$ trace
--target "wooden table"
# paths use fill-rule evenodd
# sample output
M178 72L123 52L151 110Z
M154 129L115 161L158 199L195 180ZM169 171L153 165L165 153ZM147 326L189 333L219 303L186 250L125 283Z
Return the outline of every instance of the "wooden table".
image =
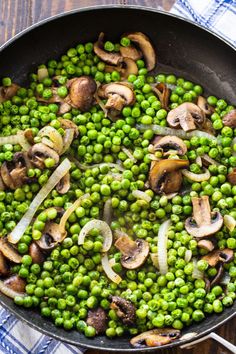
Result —
M96 5L109 4L136 5L140 5L158 8L161 7L168 12L174 4L175 0L112 0L108 1L104 0L0 0L0 45L19 32L31 25L43 19L62 12L83 7ZM223 354L230 353L226 350L221 348L218 344L213 341L208 340L203 343L198 345L194 349L183 350L177 349L158 351L161 354L210 354ZM226 339L235 344L236 344L236 317L220 328L217 332ZM86 354L100 354L100 351L88 350Z

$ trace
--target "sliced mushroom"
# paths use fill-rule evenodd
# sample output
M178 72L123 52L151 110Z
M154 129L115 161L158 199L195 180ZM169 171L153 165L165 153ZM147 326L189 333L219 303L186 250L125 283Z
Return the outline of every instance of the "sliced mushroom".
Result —
M13 275L8 278L4 280L4 284L9 288L19 293L24 293L25 291L26 281L18 276L19 275Z
M13 83L9 86L4 86L0 87L0 103L1 103L12 98L12 97L16 95L17 92L20 87L16 84Z
M103 46L104 34L102 31L99 35L98 40L94 45L94 51L97 56L103 61L110 64L115 65L122 61L122 57L119 53L107 52L103 49L104 45Z
M94 94L96 91L97 87L96 83L92 77L88 76L80 76L82 77L74 78L68 81L69 94L70 102L66 102L71 104L73 107L77 108L83 112L90 110L92 106L94 98Z
M173 193L178 191L181 185L182 180L182 176L176 172L181 169L186 168L189 166L188 160L166 159L158 161L153 161L151 169L149 173L149 181L151 189L157 193ZM172 178L175 176L177 178Z
M56 189L58 193L63 194L67 193L70 188L70 176L69 172L64 175L64 176L59 182L56 186Z
M112 296L112 300L111 305L110 304L111 309L115 310L117 315L125 325L130 326L134 325L136 318L136 310L134 305L129 301L121 297L117 296Z
M34 145L33 145L28 152L28 155L32 163L37 167L41 169L44 169L45 167L44 160L48 158L52 158L55 162L55 164L58 164L59 160L59 155L55 151L44 144L42 143L38 143Z
M122 62L123 68L121 70L121 79L124 80L128 78L131 74L137 75L138 73L138 69L137 65L133 59L129 58L123 58L123 64Z
M201 96L199 96L197 101L197 105L205 114L206 115L210 115L214 113L214 108L208 104L208 103L205 97Z
M227 175L227 179L232 185L236 185L236 168L234 168L232 172L231 172Z
M0 174L0 190L3 191L4 191L6 186L5 185L1 176L1 172Z
M223 218L220 212L211 212L211 210L208 196L203 196L199 198L195 197L192 197L193 211L193 217L189 217L185 222L185 227L188 233L193 236L199 238L212 235L219 231L223 224Z
M167 121L170 127L174 128L178 128L181 126L184 131L190 131L196 129L196 125L199 125L198 126L203 124L205 120L205 115L203 111L196 105L192 103L188 102L186 102L173 109L168 113L167 117Z
M87 325L91 326L95 328L97 334L100 334L105 332L107 328L107 320L108 320L105 310L100 307L98 307L98 308L90 310L89 309L87 319L86 321Z
M115 111L120 112L124 106L125 104L125 99L123 98L118 94L110 94L109 93L107 102L105 106L106 109Z
M210 281L210 288L211 288L220 282L224 274L224 270L223 265L224 264L220 263L219 268L218 268L216 276Z
M198 242L198 247L203 249L209 252L211 252L215 247L212 241L204 239L203 239L199 241Z
M202 124L201 124L200 128L201 130L206 132L212 135L215 135L216 132L210 119L206 118Z
M68 129L72 129L74 132L74 137L78 137L79 133L79 130L77 125L72 121L68 119L60 118L58 118L59 123L60 121L61 126L64 130Z
M24 132L24 136L28 142L32 145L34 144L34 135L32 129L28 128L30 129L26 129Z
M164 155L168 155L170 154L170 150L175 150L177 155L185 155L187 151L187 147L183 140L175 136L169 136L167 135L158 140L158 142L153 144L154 148L154 150L162 150L164 153Z
M52 222L47 222L43 231L42 237L38 240L36 242L39 247L43 250L49 250L54 248L58 243L62 241L65 237L66 232L62 233L60 228L59 225L59 224Z
M72 109L72 107L69 103L65 102L62 102L59 107L59 109L57 113L58 115L62 115L68 112Z
M6 260L6 259L1 251L0 252L0 276L6 276L9 272L10 269Z
M5 238L0 238L0 250L1 252L6 258L15 263L21 263L22 257L13 246L9 243L8 242Z
M132 346L141 348L146 346L153 347L164 345L169 343L176 339L180 337L180 331L172 328L158 328L148 331L144 332L134 337L130 340Z
M167 110L169 110L168 103L169 105L169 99L171 92L171 90L163 83L159 83L152 86L152 88L153 92L157 95L160 101L163 108Z
M13 158L13 161L4 161L1 167L1 178L4 184L9 188L14 190L15 189L23 185L27 180L27 169L20 161L20 159L17 163ZM17 154L22 154L23 156L22 152Z
M234 254L233 250L226 248L222 250L218 249L213 251L206 255L201 258L209 263L208 264L212 267L215 267L218 263L222 262L223 263L227 263L233 260L234 256Z
M37 100L37 101L47 103L63 103L65 99L61 98L57 93L57 87L53 87L51 88L52 92L52 96L49 98L48 99L44 98L38 94L35 95L35 96Z
M135 269L141 266L145 261L148 256L149 252L149 245L147 241L141 239L137 239L134 241L129 237L127 235L123 235L117 239L115 243L115 247L122 253L121 262L121 263L124 268L131 269Z
M128 58L134 60L132 61L136 61L142 58L142 52L133 46L131 45L130 45L126 47L121 46L120 48L120 52L123 58Z
M146 63L147 70L150 71L154 69L156 64L156 54L153 46L149 39L146 35L141 32L133 32L123 35L128 38L133 42L138 45L138 46L142 52Z
M223 124L226 126L228 126L232 128L236 128L236 109L234 109L232 110L223 117Z
M34 263L40 264L43 263L45 259L45 255L44 254L36 242L32 242L29 247L29 255L31 256L33 264Z

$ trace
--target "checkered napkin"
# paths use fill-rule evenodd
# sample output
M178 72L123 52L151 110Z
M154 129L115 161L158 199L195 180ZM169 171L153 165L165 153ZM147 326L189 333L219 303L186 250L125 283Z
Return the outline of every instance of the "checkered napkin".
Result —
M18 320L9 312L0 306L0 353L9 354L69 354L73 353L78 354L83 353L84 349L75 347L56 340L44 335L33 329L24 323ZM170 12L189 19L214 31L236 46L236 0L178 0Z

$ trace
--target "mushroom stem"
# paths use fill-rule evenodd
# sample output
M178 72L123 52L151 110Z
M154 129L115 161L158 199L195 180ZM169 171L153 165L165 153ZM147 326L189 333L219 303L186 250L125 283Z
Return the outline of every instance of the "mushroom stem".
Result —
M123 255L128 257L134 253L138 248L137 243L131 239L131 238L126 235L123 235L118 238L115 244L116 248L120 249L119 250L122 254Z
M208 196L202 196L201 198L193 197L192 200L193 208L193 212L195 219L196 222L199 228L202 224L210 224L211 222L211 211L210 207L209 200Z

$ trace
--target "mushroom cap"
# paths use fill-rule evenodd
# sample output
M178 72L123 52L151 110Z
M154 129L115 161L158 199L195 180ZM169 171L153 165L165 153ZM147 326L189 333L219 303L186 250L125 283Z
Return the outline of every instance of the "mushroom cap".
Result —
M167 344L176 339L180 336L180 331L172 328L156 328L149 331L144 332L134 337L130 340L131 345L135 347L143 347L147 346L152 347L160 346L166 344Z
M223 223L223 218L219 211L211 212L209 201L209 196L203 196L200 198L194 197L192 198L193 210L193 216L186 219L185 223L185 227L188 233L193 236L197 238L206 237L204 236L209 236L217 232L222 227Z
M130 326L131 326L135 323L136 317L136 311L135 307L130 301L118 296L113 296L111 297L112 301L110 307L115 310L117 315L125 325Z
M12 161L4 161L1 167L1 179L5 185L9 188L14 190L15 189L21 186L28 180L27 173L27 169L31 167L31 164L29 159L27 153L21 152L15 152L14 156Z
M8 278L4 280L4 284L9 288L15 291L20 293L24 293L25 291L26 281L17 275L13 275Z
M157 96L161 103L161 106L168 111L169 111L169 105L168 107L170 95L171 94L171 90L163 83L159 83L152 86L152 90Z
M108 319L106 313L104 309L100 307L97 307L99 308L89 310L86 322L89 326L91 326L95 328L97 334L99 334L104 333L107 328L107 323Z
M138 45L142 52L146 63L147 70L150 71L154 69L156 64L156 54L153 46L151 42L147 36L144 33L140 32L132 32L124 35L124 36L128 38L133 42Z
M67 193L70 188L70 175L68 171L62 178L56 186L56 189L58 193L63 194Z
M97 86L95 80L89 76L82 76L80 77L71 79L68 83L69 91L69 95L72 106L79 109L83 112L88 111L92 106L94 98L94 93L96 92Z
M121 263L124 268L129 269L135 269L140 267L146 260L148 256L149 252L149 246L148 242L142 239L136 239L135 242L137 246L136 249L131 252L129 256L125 255L122 255L121 259ZM119 238L116 242L116 245L119 241Z
M222 250L218 249L211 252L201 258L202 259L208 262L208 263L211 267L215 267L219 262L226 263L227 263L233 260L234 256L234 253L232 249L226 248Z
M60 242L64 239L65 235L64 233L62 234L59 224L52 222L48 221L50 222L47 222L43 231L43 233L40 239L36 241L37 245L43 250L48 250L52 249Z
M181 126L184 131L190 131L196 129L196 125L200 125L204 123L205 119L205 115L203 111L196 105L194 103L186 102L185 102L170 111L167 116L167 121L170 127L177 128Z
M105 62L113 65L117 65L118 63L122 61L122 57L119 53L107 52L103 49L103 44L104 34L102 31L99 35L97 42L94 43L94 48L93 48L95 53L99 58Z
M125 84L120 82L113 82L115 83L111 83L103 85L100 87L98 92L99 96L106 98L108 98L110 94L111 95L117 94L123 98L125 102L125 105L129 105L134 104L135 100L135 96L133 91L130 85Z
M175 136L167 136L169 135L162 137L156 142L158 143L154 143L154 149L156 150L161 149L164 153L164 155L170 155L169 150L176 150L176 153L179 155L185 155L187 151L187 147L183 140Z
M34 263L40 264L43 263L45 259L45 255L44 254L36 242L32 242L29 247L29 255L31 256L33 264Z
M0 252L0 276L4 276L8 274L10 269L6 260L6 259L1 251Z
M5 257L11 261L15 263L21 263L22 259L22 257L12 245L4 238L0 238L0 250Z
M226 126L228 126L232 128L236 128L236 109L234 109L232 110L223 117L223 124Z
M163 160L157 161L153 161L152 168L150 169L149 176L149 181L151 189L157 193L159 193L163 192L163 187L165 190L165 181L167 174L171 173L172 172L177 171L180 169L187 168L189 165L189 160L165 159ZM170 192L170 188L168 188L168 193L170 193L178 191L177 190L173 190ZM173 186L175 185L174 183ZM172 188L175 189L177 188Z
M131 45L130 45L126 47L121 46L120 48L120 52L124 61L124 58L128 58L134 60L132 61L136 61L142 58L142 52L133 46Z
M37 143L30 148L28 152L28 155L32 163L37 167L41 169L45 168L44 160L49 157L53 159L54 159L56 165L59 161L59 156L57 152L56 152L52 149L46 145L42 143Z

